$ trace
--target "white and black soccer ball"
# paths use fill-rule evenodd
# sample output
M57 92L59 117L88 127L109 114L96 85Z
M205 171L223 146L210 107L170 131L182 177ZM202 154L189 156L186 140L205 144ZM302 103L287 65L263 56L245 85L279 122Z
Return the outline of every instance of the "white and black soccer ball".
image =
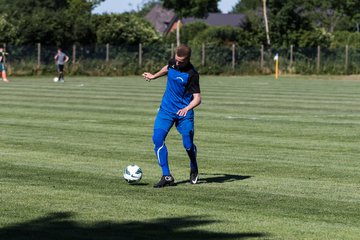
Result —
M133 164L126 167L123 172L123 176L126 181L131 184L134 183L138 183L141 179L143 174L141 168L138 166L134 164Z
M58 82L59 80L59 78L58 77L54 77L53 80L54 82Z

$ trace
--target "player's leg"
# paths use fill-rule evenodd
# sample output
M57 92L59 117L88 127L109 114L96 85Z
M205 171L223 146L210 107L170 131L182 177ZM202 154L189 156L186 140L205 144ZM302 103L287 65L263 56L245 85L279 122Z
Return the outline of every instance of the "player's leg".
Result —
M170 171L168 163L168 151L165 142L166 137L168 133L162 129L156 128L158 129L154 129L153 137L152 138L154 145L154 150L158 161L158 165L161 167L163 176L167 176L170 175Z
M164 111L159 110L155 122L154 127L154 131L152 139L154 144L154 149L158 162L158 164L161 168L162 172L162 176L159 182L153 187L162 187L167 186L174 185L174 179L171 175L168 162L168 151L165 142L165 140L169 131L173 125L173 118Z
M58 78L59 81L61 77L61 73L60 64L55 65L57 66Z
M64 69L64 65L60 64L58 66L59 77L59 81L62 82L64 81L64 74L63 73Z
M7 79L6 70L4 64L1 64L0 68L1 74L1 76L3 81L8 83L10 81Z
M190 183L195 184L197 183L198 179L198 174L197 153L197 148L193 141L194 139L194 120L193 116L190 115L182 119L181 118L177 124L177 128L181 135L182 135L183 145L189 157L190 161Z

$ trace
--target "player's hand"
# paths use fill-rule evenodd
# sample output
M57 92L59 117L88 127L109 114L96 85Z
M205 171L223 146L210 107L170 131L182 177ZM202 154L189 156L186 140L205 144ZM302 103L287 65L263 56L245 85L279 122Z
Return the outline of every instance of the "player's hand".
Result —
M154 75L150 73L146 72L145 71L142 75L146 81L150 82L154 77Z
M182 108L184 109L180 109L177 113L177 115L182 116L186 116L188 111L188 109L186 108Z

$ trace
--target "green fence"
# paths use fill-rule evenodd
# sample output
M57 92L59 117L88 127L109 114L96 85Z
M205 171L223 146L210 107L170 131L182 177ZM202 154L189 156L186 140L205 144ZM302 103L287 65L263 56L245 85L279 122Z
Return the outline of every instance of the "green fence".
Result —
M192 61L201 74L224 75L270 74L275 71L274 55L279 52L279 65L280 73L299 74L360 74L360 49L354 49L346 47L337 49L326 49L318 47L312 48L302 48L294 47L279 49L266 49L262 46L256 47L244 47L236 45L221 46L212 44L204 44L191 46L193 50ZM174 56L175 44L158 44L149 45L141 44L134 46L123 46L103 45L81 46L76 45L63 47L63 51L71 58L66 67L67 75L118 76L140 74L144 71L156 71L166 64L169 59ZM57 48L53 46L46 46L37 44L33 46L16 46L6 45L6 50L9 54L6 60L6 64L10 75L32 75L53 74L56 70L54 58Z

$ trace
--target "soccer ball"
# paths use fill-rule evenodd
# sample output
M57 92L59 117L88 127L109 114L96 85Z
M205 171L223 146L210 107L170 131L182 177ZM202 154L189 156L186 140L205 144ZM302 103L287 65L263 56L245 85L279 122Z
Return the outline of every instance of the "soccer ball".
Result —
M134 164L133 164L126 167L123 172L123 176L126 181L131 184L133 183L137 183L141 180L142 176L142 172L141 168Z
M60 81L59 80L59 78L58 77L54 77L53 81L56 82Z

